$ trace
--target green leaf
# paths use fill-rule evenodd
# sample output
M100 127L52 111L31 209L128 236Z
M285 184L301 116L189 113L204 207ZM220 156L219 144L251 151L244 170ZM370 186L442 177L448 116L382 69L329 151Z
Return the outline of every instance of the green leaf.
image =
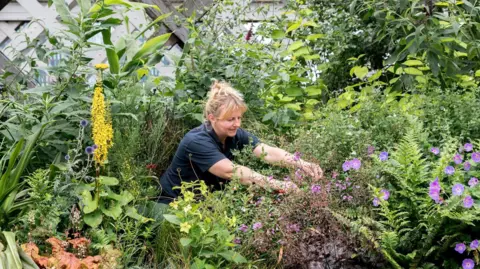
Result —
M137 70L137 79L140 80L144 77L142 76L148 76L149 72L148 68L141 68Z
M362 79L367 75L368 71L369 71L367 67L363 66L364 67L356 66L352 68L353 70L353 72L357 78Z
M102 35L103 41L106 46L105 48L110 69L111 74L118 74L120 70L119 59L119 58L115 50L115 48L111 40L111 35L110 28L107 29L102 31Z
M368 81L371 82L376 80L382 75L382 71L380 70L375 73L375 74L368 78Z
M18 251L15 239L15 234L12 232L3 232L3 234L6 240L7 246L6 250L5 251L6 255L10 258L6 261L9 265L8 269L21 269L23 268Z
M302 47L294 52L293 55L298 57L299 56L304 55L309 53L309 48L305 46Z
M271 119L275 114L276 113L272 111L270 112L266 114L265 114L262 120L264 122L265 122Z
M297 29L301 26L301 23L297 23L299 22L293 24L289 27L288 28L286 32L287 33L292 32L290 31L295 31Z
M180 221L177 216L169 214L165 214L163 215L165 219L166 220L171 223L174 224L180 225Z
M132 2L125 0L106 0L104 1L105 5L120 5L124 6L128 8L134 9L138 9L153 8L159 11L161 11L159 7L157 5L153 5L136 2Z
M107 197L115 200L119 201L122 206L124 206L131 202L134 198L132 194L129 192L125 190L118 194L115 193L110 190L108 190L107 193L108 193Z
M61 20L66 23L68 27L71 31L76 32L78 31L78 21L74 20L72 15L69 10L69 9L64 0L53 0L55 7L56 12L60 15Z
M171 35L171 33L166 33L168 34L161 35L153 38L147 41L133 57L131 61L130 61L124 66L123 71L126 72L131 72L133 68L142 64L141 59L153 53L159 51L157 50L167 42ZM147 59L143 60L146 61Z
M182 238L181 237L180 242L183 247L187 247L192 241L192 239L188 238Z
M325 35L323 34L311 34L313 35L309 35L305 38L308 40L314 40L325 37Z
M83 212L87 214L92 212L96 210L98 207L98 198L96 197L93 199L90 191L84 190L81 194L82 200L83 206L84 204L83 211Z
M86 13L87 15L91 7L91 1L89 0L77 0L77 2L79 5L81 9L81 11L85 18Z
M480 77L480 70L477 70L475 73L475 77Z
M119 202L115 200L109 200L105 201L102 201L100 208L103 214L107 215L107 216L111 217L116 220L120 216L122 212L122 208L120 202Z
M147 218L139 214L136 208L130 206L125 208L125 215L136 220L138 220L144 223L151 221L155 221L153 220L155 219Z
M413 75L423 75L423 72L417 69L418 68L411 67L407 67L409 68L404 68L404 70L403 70L406 74Z
M238 264L239 263L246 263L247 261L242 255L238 253L233 251L228 250L226 251L220 252L219 255L220 255L226 259L226 260L231 261L232 261Z
M117 179L113 177L100 176L98 179L100 183L100 184L108 186L114 186L118 185L119 182L118 179Z
M272 34L272 38L275 39L281 39L285 37L285 32L282 30L273 30Z
M103 216L101 211L99 210L97 210L92 213L91 213L84 215L84 222L91 227L94 228L98 227L102 222L103 220Z
M294 96L292 97L298 96L302 96L303 94L303 92L301 88L297 87L290 87L286 89L285 90L286 94L289 96Z
M288 49L287 50L291 52L296 50L304 45L303 41L297 41L293 43L288 47Z
M296 103L292 104L286 104L285 107L292 110L296 111L300 111L301 109L300 103Z
M424 65L423 62L422 62L418 60L408 60L404 62L403 65L410 66L422 66Z
M309 60L320 59L320 56L317 54L313 55L308 55L304 56L303 55L304 59Z
M305 91L307 94L307 96L316 96L321 94L322 92L322 88L321 88L317 86L310 86L306 88Z

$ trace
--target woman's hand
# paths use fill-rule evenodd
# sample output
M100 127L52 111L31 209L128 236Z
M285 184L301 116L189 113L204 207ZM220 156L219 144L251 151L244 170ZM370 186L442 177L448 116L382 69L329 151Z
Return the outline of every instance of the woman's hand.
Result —
M314 163L310 163L308 162L302 161L299 167L302 170L309 176L316 181L317 181L324 177L322 176L324 175L323 171L319 165Z

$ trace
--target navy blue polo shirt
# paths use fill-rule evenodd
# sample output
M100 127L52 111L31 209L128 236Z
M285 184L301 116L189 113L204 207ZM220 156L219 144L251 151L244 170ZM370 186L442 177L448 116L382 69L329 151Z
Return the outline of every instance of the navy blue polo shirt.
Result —
M199 179L204 180L206 184L216 190L221 189L221 185L228 181L218 177L208 171L209 168L219 161L227 158L232 161L235 159L231 151L235 149L241 150L246 145L251 144L253 148L259 143L259 139L250 133L238 127L235 137L226 137L225 148L212 128L203 123L202 125L188 132L181 141L176 152L171 164L167 170L161 177L160 181L162 189L162 193L159 202L165 203L169 203L180 194L180 190L172 187L180 186L182 181L190 182Z

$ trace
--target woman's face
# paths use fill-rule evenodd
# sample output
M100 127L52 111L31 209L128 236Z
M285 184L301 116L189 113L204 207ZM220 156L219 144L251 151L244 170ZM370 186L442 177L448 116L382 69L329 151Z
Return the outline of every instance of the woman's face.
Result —
M239 110L233 110L228 116L221 119L217 118L211 114L209 115L209 119L215 132L220 139L223 140L227 137L232 137L236 135L237 129L241 126L241 122L243 113ZM219 113L222 114L224 113Z

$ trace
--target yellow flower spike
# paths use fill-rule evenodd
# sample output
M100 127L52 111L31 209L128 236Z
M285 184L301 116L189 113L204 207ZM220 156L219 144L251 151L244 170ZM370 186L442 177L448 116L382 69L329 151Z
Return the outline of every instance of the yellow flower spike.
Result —
M93 138L94 142L97 147L94 152L94 159L97 164L103 166L107 159L108 153L109 148L113 145L113 129L110 114L105 102L105 98L103 92L103 82L101 76L101 71L97 75L97 81L92 102L91 113L92 121L92 128Z
M104 70L108 68L109 67L108 64L107 64L99 63L101 64L97 64L96 63L95 68L99 70Z
M191 227L190 223L189 225L188 222L183 222L185 223L181 223L180 226L180 231L183 232L187 233L188 234Z

